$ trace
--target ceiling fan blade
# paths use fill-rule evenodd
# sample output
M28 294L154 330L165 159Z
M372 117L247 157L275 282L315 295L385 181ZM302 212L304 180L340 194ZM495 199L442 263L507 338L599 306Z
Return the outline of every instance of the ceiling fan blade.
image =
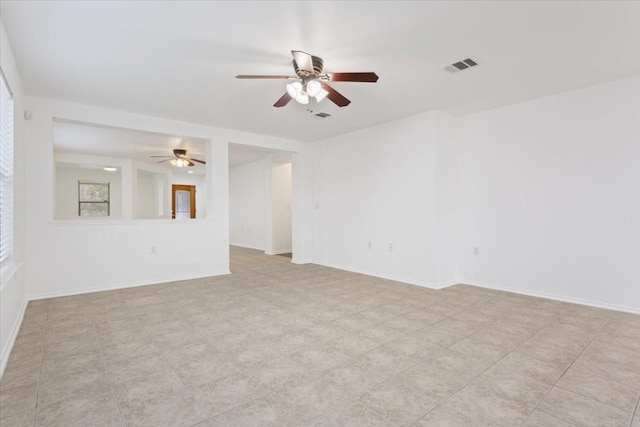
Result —
M288 79L297 78L295 77L284 75L237 75L236 78L239 79Z
M340 107L344 107L350 104L351 101L338 92L326 83L322 83L323 88L328 92L327 98L328 98L333 102Z
M169 158L168 158L164 160L159 161L156 163L163 163L169 161L175 157L171 157Z
M374 83L378 81L378 76L373 72L347 72L343 73L329 73L327 74L331 82L369 82Z
M296 50L292 50L291 52L297 65L300 70L307 72L312 75L314 74L314 70L312 56L305 52Z
M191 162L195 162L203 164L206 164L206 162L201 160L189 157L182 156L182 158Z
M278 108L287 105L292 99L292 98L287 92L280 98L279 98L273 106Z
M148 157L155 158L170 158L174 156L157 155L152 155Z

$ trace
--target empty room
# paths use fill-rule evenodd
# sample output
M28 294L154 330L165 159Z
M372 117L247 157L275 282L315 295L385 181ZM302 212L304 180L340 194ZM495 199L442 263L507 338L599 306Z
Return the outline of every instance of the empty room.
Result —
M640 1L34 1L0 0L0 426L334 427L519 426L640 426Z

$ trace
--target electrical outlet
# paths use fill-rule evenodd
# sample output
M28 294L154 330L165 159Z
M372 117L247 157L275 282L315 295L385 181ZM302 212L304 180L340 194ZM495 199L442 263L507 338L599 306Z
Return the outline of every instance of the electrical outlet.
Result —
M155 246L151 246L151 254L157 254L157 247Z
M480 251L478 246L475 246L473 251L474 255L479 255L479 253Z
M368 249L371 250L372 248L372 242L368 242Z
M389 243L388 247L388 251L391 252L393 252L393 244L391 243Z

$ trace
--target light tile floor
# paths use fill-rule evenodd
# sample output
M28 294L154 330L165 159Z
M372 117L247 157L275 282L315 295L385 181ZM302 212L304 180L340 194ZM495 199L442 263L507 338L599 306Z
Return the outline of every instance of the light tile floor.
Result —
M627 426L640 427L640 316L460 285L437 291L314 265L292 265L286 257L265 256L256 251L232 247L232 275L30 302L0 386L0 426L291 426Z

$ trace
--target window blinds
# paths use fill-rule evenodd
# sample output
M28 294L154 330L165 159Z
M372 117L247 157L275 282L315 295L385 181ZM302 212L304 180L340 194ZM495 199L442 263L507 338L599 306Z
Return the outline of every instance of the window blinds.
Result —
M1 71L0 72L0 268L8 264L13 252L13 216L14 212L13 199L13 143L14 139L13 134L14 123L13 100L11 92Z

